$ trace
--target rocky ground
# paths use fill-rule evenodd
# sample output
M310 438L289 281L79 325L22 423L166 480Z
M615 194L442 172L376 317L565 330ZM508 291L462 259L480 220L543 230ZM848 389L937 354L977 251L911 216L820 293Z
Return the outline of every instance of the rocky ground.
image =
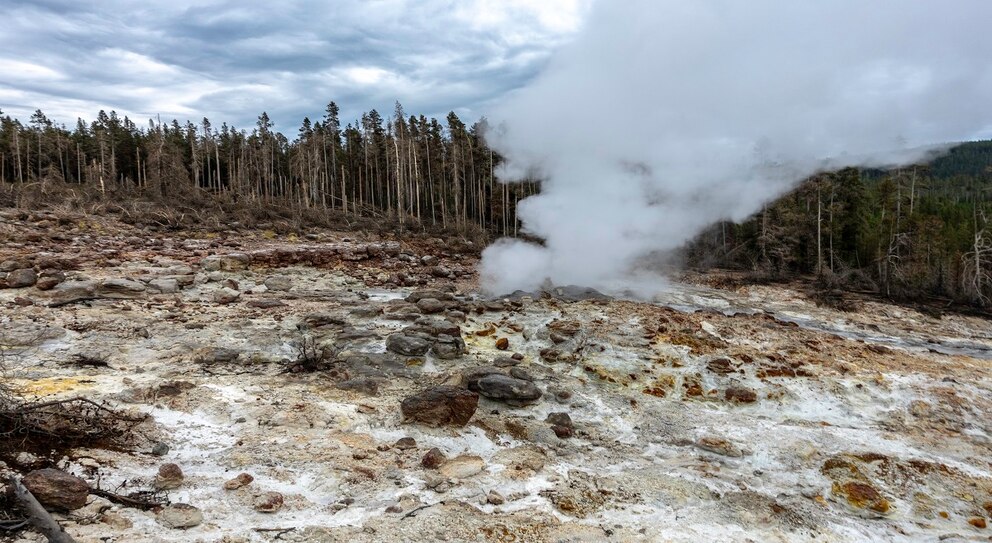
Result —
M7 465L23 473L52 466L78 476L46 499L65 510L54 515L78 541L368 541L988 541L987 519L992 513L990 442L992 325L976 317L950 315L939 318L884 304L868 303L854 314L818 307L799 293L780 287L749 287L730 291L686 284L671 284L651 302L622 301L571 288L488 301L475 293L473 247L447 239L396 240L329 232L287 237L133 231L113 221L6 211L0 219L0 340L8 381L28 397L61 398L83 396L147 418L133 451L78 449L56 455L21 454ZM149 490L171 504L145 512L87 492L96 487L122 494ZM50 472L36 472L24 482L43 495ZM42 541L42 536L23 531L14 541Z

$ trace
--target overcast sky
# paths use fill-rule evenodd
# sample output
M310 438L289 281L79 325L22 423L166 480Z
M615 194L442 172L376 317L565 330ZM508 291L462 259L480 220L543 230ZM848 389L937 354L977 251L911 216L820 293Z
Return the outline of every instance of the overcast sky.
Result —
M304 116L319 119L328 100L334 100L342 107L342 123L351 121L371 107L388 116L398 99L409 113L443 116L452 109L469 122L486 113L489 103L533 79L554 49L572 37L588 12L589 0L342 0L285 2L234 0L143 0L0 0L0 110L25 120L37 108L70 127L78 116L91 121L100 109L116 110L143 125L150 117L198 121L204 116L250 129L260 111L267 111L277 127L292 138Z

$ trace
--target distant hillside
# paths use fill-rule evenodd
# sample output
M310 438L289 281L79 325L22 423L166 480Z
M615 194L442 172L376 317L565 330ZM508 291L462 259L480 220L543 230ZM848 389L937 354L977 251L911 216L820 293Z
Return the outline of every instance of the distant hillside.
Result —
M945 179L962 176L992 178L992 140L964 143L954 148L947 154L935 160L930 164L932 177L940 179Z

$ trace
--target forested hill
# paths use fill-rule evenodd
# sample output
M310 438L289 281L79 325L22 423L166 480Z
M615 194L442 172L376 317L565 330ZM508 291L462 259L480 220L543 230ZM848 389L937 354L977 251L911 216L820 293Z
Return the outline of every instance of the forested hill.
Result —
M946 154L929 163L933 178L944 179L962 176L988 179L992 179L992 140L970 142L963 143L954 147Z
M894 298L909 300L938 297L981 306L992 306L992 141L979 141L960 144L930 163L899 168L890 171L849 169L816 175L741 224L719 223L687 245L684 253L690 265L702 268L719 267L747 270L766 278L815 275L823 285L838 289L872 290Z

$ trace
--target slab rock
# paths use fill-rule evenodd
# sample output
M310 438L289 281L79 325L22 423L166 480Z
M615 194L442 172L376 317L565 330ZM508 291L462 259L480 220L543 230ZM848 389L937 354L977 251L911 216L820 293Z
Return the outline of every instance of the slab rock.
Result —
M386 348L390 351L405 356L422 356L426 354L431 346L431 342L422 338L400 334L393 334L388 337L386 341Z
M429 426L438 427L446 425L465 426L477 410L479 394L460 387L442 385L428 389L422 392L404 399L401 403L403 421L424 424Z
M202 512L197 508L191 505L182 503L176 503L164 507L156 516L156 520L164 526L175 529L185 529L194 527L202 523L203 519Z
M40 469L29 473L21 479L24 487L28 489L43 506L50 509L69 511L84 507L91 489L85 480L57 469Z
M481 472L486 465L481 457L473 455L460 455L445 462L439 469L440 474L445 477L452 479L463 479L471 477Z
M531 382L501 374L491 374L479 379L476 385L480 394L490 399L501 401L513 406L524 406L535 402L541 398L542 394L541 390Z

